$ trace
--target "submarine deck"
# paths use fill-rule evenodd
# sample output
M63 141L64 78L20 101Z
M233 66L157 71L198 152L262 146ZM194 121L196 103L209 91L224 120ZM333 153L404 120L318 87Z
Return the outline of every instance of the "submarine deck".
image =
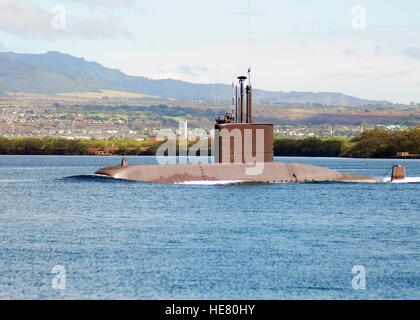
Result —
M335 170L317 166L303 164L289 163L270 162L268 163L261 163L261 170L246 164L179 164L157 165L140 165L118 166L109 167L98 170L95 174L108 176L119 179L148 182L165 183L176 183L206 181L231 181L252 182L275 183L312 182L324 182L328 181L345 182L355 182L374 183L380 181L374 178L347 173L341 173Z

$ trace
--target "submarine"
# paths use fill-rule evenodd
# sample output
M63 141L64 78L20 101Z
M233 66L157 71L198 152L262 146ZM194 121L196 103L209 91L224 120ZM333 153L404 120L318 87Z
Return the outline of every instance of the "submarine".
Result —
M112 178L135 181L172 184L177 183L217 182L248 183L281 183L334 182L375 183L382 182L376 178L350 173L344 173L328 168L305 164L274 162L273 145L273 124L263 123L254 123L252 113L252 88L250 78L250 69L247 76L238 76L239 84L233 86L232 111L227 113L223 118L217 117L214 129L214 163L206 164L164 164L142 165L130 165L124 157L119 165L99 169L95 174ZM248 78L248 83L245 88L245 82Z

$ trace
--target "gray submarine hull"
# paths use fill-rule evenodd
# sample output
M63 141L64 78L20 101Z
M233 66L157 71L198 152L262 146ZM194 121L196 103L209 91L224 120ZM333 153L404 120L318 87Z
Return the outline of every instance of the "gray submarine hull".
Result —
M264 163L261 172L255 175L250 175L247 170L251 166L244 164L198 164L138 165L116 166L103 168L95 172L95 174L119 179L135 181L162 183L180 183L199 182L203 181L210 182L244 182L267 183L282 183L325 182L329 181L334 182L359 182L372 183L379 182L377 179L369 177L346 173L342 173L328 168L304 164L274 162L270 163Z

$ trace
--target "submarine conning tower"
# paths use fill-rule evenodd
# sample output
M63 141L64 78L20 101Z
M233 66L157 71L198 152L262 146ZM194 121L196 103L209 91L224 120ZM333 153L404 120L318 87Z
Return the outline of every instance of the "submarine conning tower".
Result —
M252 88L250 78L250 68L248 71L248 76L238 76L239 84L237 85L232 84L232 112L227 114L222 118L216 119L215 132L215 147L214 151L215 157L215 163L225 163L234 164L254 162L273 162L273 124L254 123L252 117L252 110L253 106L252 97ZM248 79L248 85L244 88L244 82Z

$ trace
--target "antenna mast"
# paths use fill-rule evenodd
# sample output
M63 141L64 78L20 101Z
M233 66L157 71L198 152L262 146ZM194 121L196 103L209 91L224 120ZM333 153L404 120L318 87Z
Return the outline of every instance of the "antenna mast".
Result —
M251 0L248 0L248 34L249 40L248 38L249 44L248 42L249 49L248 47L249 53L249 68L251 68L252 63L251 59L252 57L252 35L251 16ZM250 70L249 71L250 73Z
M232 102L231 106L233 114L234 119L236 122L236 112L235 95L235 85L232 81Z
M239 115L238 108L238 87L239 86L235 85L235 122L237 123L239 122L239 118L238 113Z

